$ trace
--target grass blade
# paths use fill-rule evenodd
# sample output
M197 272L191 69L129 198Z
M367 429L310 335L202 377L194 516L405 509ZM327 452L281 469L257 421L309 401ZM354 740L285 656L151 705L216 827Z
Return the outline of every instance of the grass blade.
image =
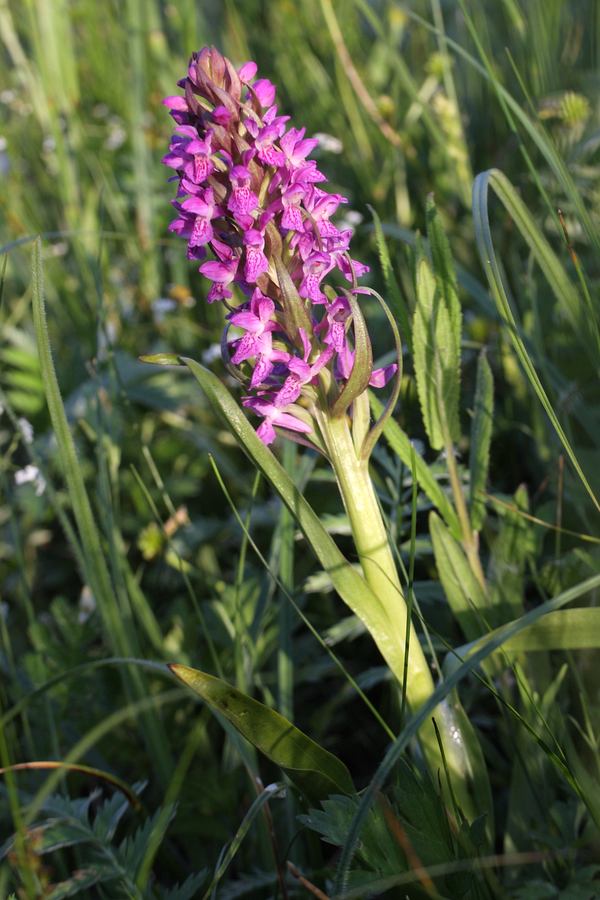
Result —
M472 527L476 531L480 531L485 519L486 507L482 494L486 488L489 466L490 449L493 425L493 392L494 388L492 370L483 351L478 360L474 406L474 411L471 429L470 455L469 459L470 479L469 510Z
M559 438L571 463L597 510L600 511L600 504L581 466L546 393L522 338L511 307L504 281L496 255L491 234L488 209L488 190L492 186L508 210L513 215L521 233L525 236L548 278L555 272L555 266L551 265L555 259L554 254L538 231L510 184L503 174L497 170L489 170L477 176L473 188L473 215L478 249L495 301L505 322L509 327L509 334L519 360ZM549 280L552 290L556 291L555 285Z

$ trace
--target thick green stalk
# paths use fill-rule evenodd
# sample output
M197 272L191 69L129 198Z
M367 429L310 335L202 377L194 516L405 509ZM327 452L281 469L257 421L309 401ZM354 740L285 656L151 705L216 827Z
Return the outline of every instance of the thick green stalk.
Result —
M334 419L322 417L320 425L349 519L356 548L366 581L380 600L388 623L388 632L385 636L372 631L372 637L401 685L407 668L406 698L411 711L416 712L429 698L436 687L427 661L413 625L408 621L407 608L385 526L369 473L368 461L357 456L346 416ZM476 779L475 768L480 759L474 761L468 749L472 742L472 735L466 733L451 704L447 702L438 707L435 718L440 734L453 792L466 817L471 819L484 810L475 806L468 786ZM419 737L423 753L434 780L441 779L447 797L444 772L444 760L433 725L430 720L421 730ZM407 642L407 623L410 629Z

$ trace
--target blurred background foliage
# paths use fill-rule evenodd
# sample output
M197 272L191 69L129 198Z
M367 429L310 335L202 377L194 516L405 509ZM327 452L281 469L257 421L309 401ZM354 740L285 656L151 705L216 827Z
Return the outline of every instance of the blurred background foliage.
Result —
M219 472L269 564L390 722L399 712L374 649L341 607L269 491L259 482L187 373L142 365L136 357L165 350L194 357L221 371L218 356L223 311L204 303L207 287L167 229L173 190L161 161L172 128L161 98L173 92L192 51L212 42L238 65L251 58L278 87L280 109L323 138L317 153L332 188L349 198L342 215L356 230L354 255L370 264L369 284L386 294L370 209L382 220L401 301L414 308L412 246L425 225L425 198L433 191L457 264L463 309L462 426L469 433L478 352L486 346L496 384L486 543L491 577L524 608L598 571L596 512L563 456L560 445L519 364L507 329L501 322L478 259L470 200L474 175L496 166L509 178L576 284L583 284L597 309L600 188L600 7L595 0L416 0L402 4L388 0L205 0L0 0L0 242L3 257L0 350L0 639L0 701L6 715L41 683L71 673L18 711L2 732L0 764L66 757L87 734L84 761L129 782L148 782L142 796L146 810L167 809L162 821L149 828L138 859L114 862L138 873L124 897L173 883L213 865L255 797L250 773L267 781L279 777L189 697L152 670L118 664L93 667L108 657L182 662L214 672L281 710L346 762L360 788L369 778L387 742L322 648L289 610L282 593L247 543L214 473ZM523 338L582 465L598 489L598 365L585 353L510 216L492 201L491 226ZM49 418L31 320L31 240L42 234L50 338L60 386L112 585L112 597L94 597L80 563L87 551L78 535ZM544 768L512 781L511 727L476 683L464 687L465 706L482 729L503 816L514 814L499 851L539 850L545 841L529 833L519 784L528 778L552 821L550 846L573 845L581 835L581 809ZM0 804L0 844L12 834L15 809L23 808L23 822L88 814L42 806L90 794L89 776L21 773ZM419 497L415 592L437 645L461 643L434 566L424 497ZM219 896L273 896L275 878L267 827L260 816L238 853ZM382 443L377 459L377 484L401 553L408 559L411 473ZM0 894L26 857L45 896L81 862L76 850L46 858L30 844L7 852L0 873ZM348 533L329 474L309 458L287 462L343 547ZM563 698L565 715L585 716L598 708L597 658L583 651ZM398 420L446 488L444 461L427 448L408 354ZM278 827L281 857L299 828L298 860L322 875L330 853L292 818L289 805ZM534 870L543 882L568 885L576 856ZM369 307L375 346L382 359L392 349L383 316ZM594 756L597 721L588 728L587 754ZM562 160L572 189L567 190L551 155ZM55 799L34 801L34 817L26 803L40 789ZM89 888L91 896L117 897L111 888ZM583 198L589 219L582 223L577 197ZM559 528L538 528L527 515ZM280 651L291 642L291 661Z

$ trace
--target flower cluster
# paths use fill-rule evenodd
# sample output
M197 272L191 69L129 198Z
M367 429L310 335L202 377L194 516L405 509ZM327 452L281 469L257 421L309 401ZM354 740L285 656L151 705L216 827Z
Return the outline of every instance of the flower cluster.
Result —
M274 425L304 441L314 427L307 409L326 370L330 373L329 381L339 391L352 372L354 352L348 341L353 317L350 291L337 292L323 282L336 271L356 290L357 279L369 268L349 256L351 229L340 229L330 220L346 198L320 188L326 178L309 156L319 142L305 137L305 130L287 126L289 117L278 114L273 83L265 79L256 79L257 65L251 61L237 69L214 48L205 48L191 58L187 76L178 83L185 93L164 99L177 126L163 163L175 170L179 190L173 204L178 214L169 229L187 239L188 257L201 262L199 270L211 283L207 301L223 301L229 310L224 349L232 365L250 370L245 406L264 419L257 432L267 445L275 439ZM394 365L371 373L371 383L379 387L392 375ZM241 337L229 338L231 328L241 331ZM243 302L233 304L234 288Z

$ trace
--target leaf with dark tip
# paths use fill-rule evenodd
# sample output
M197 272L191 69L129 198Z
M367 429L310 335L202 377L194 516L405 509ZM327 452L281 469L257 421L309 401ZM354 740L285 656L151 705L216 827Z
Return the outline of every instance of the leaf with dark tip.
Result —
M342 762L298 729L282 715L243 693L219 678L186 666L175 664L169 666L172 672L215 710L222 714L234 727L262 753L283 769L302 792L309 798L323 798L335 793L352 794L355 790L349 771Z
M172 353L163 352L161 353L139 356L139 361L155 365L168 366L182 366L179 355Z

